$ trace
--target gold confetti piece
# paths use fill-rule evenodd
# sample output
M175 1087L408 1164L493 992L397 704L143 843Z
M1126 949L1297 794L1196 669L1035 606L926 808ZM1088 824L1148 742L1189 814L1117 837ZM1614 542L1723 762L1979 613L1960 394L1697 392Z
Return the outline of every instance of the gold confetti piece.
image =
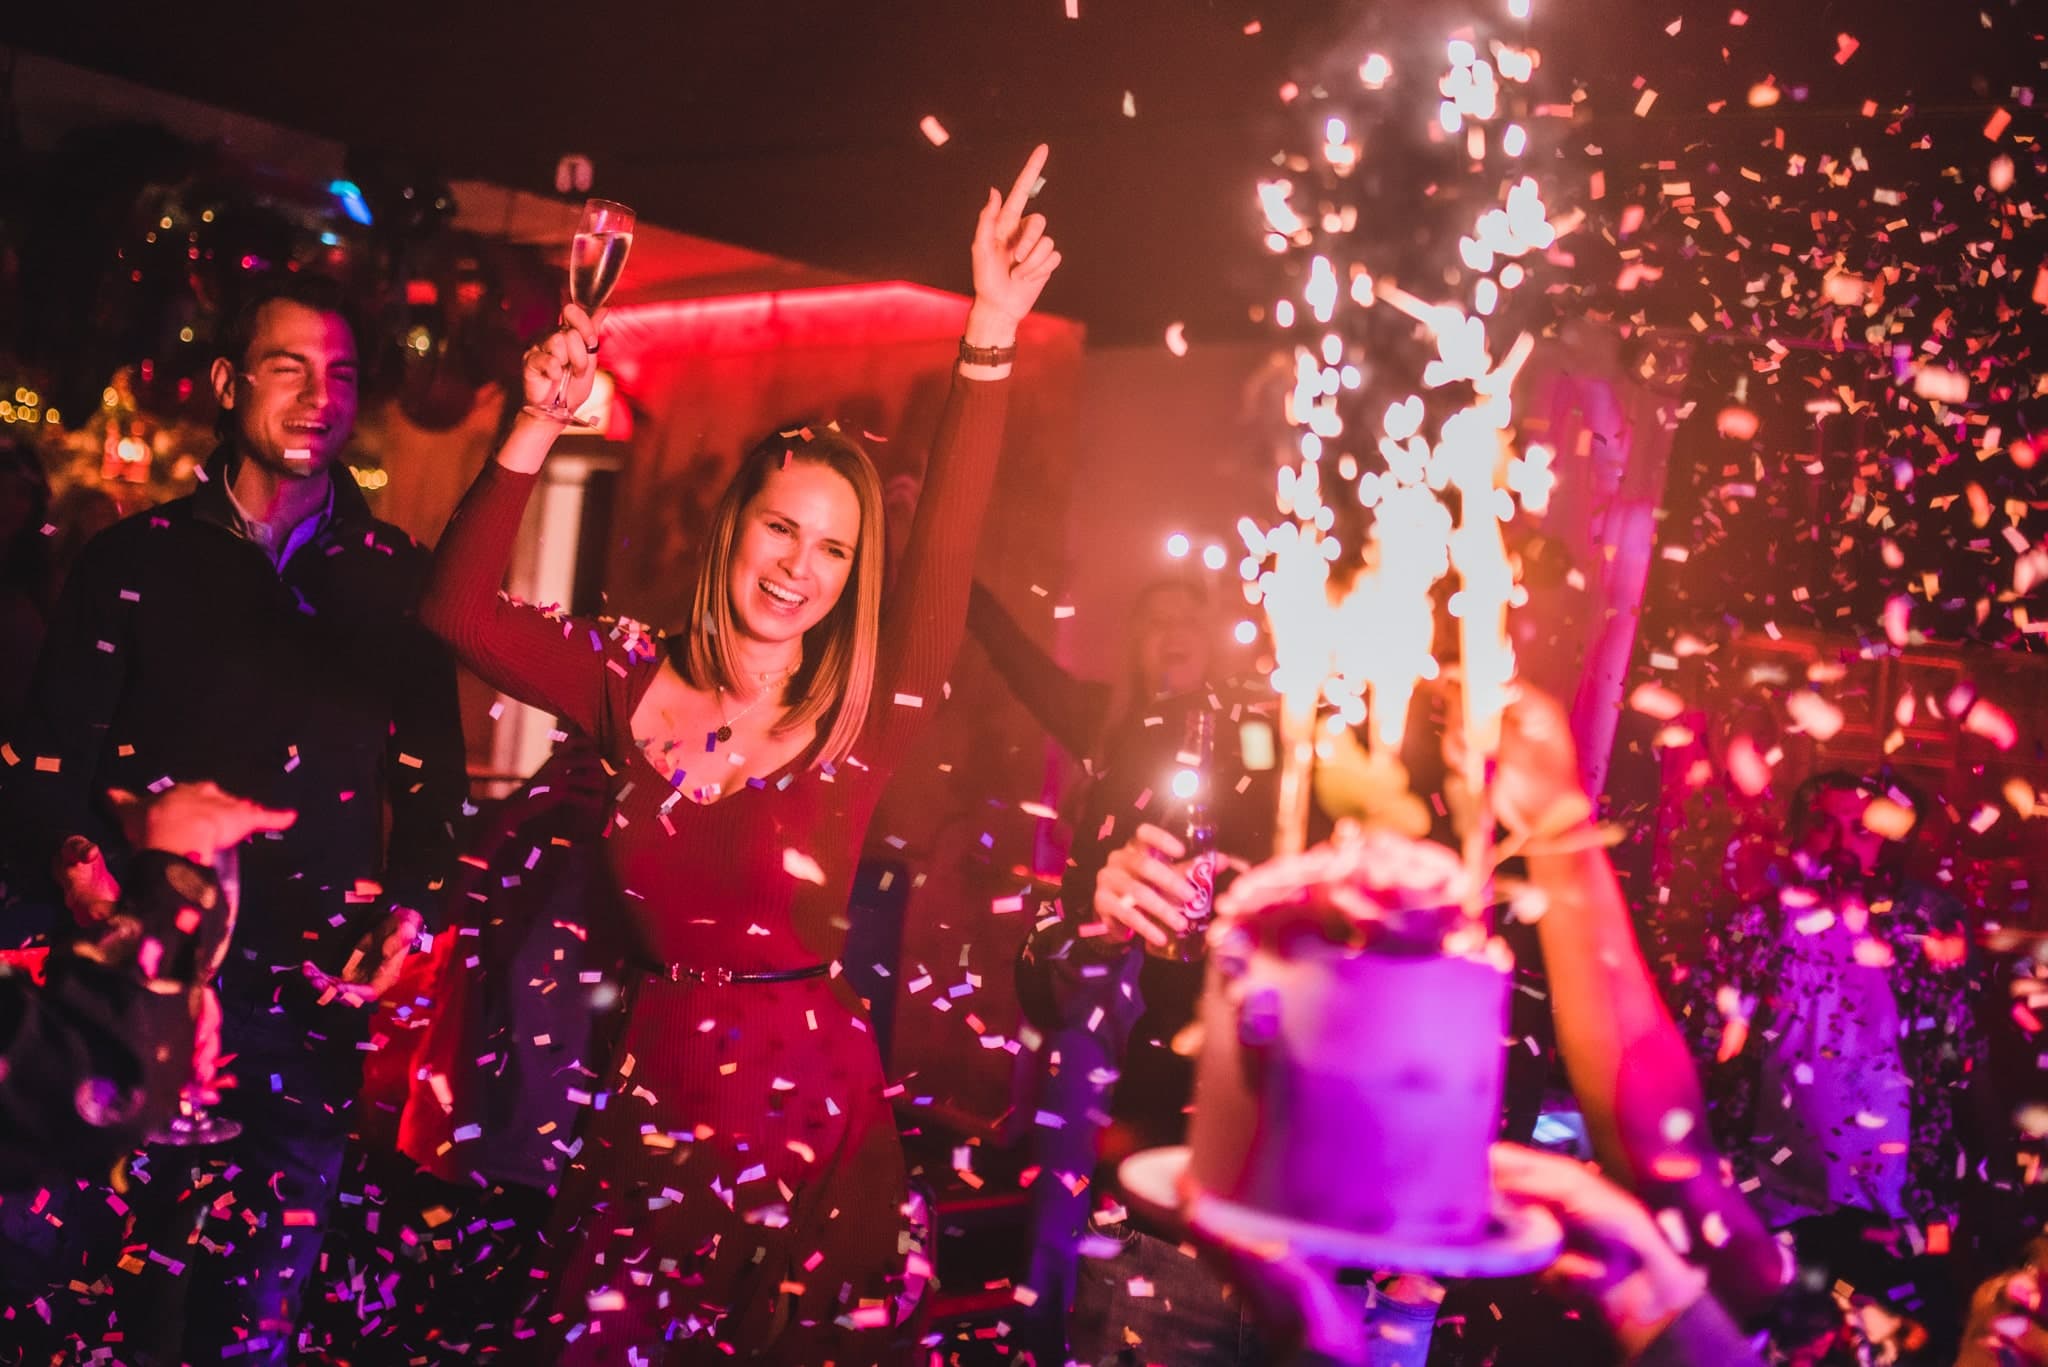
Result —
M2032 785L2024 778L2016 776L2007 780L2003 786L2002 793L2006 800L2022 818L2031 817L2034 813L2037 801L2037 795Z
M943 146L950 138L950 134L935 116L927 115L921 119L919 126L922 133L934 147Z

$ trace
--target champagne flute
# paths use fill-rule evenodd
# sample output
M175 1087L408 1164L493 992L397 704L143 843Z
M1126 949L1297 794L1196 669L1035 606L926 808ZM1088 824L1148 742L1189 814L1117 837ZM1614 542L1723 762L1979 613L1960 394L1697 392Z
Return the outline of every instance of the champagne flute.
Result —
M181 1088L178 1112L145 1138L148 1143L182 1147L198 1147L228 1142L239 1136L243 1128L239 1121L213 1114L205 1103L203 1091L195 1079ZM198 975L202 985L215 981L233 938L239 903L239 867L236 849L221 850L215 860L215 872L227 910L226 926Z
M569 279L571 300L593 317L610 295L620 279L632 243L636 219L633 209L610 200L592 199L586 203L570 248ZM565 398L567 377L565 373L548 408L549 415L566 421L574 418Z

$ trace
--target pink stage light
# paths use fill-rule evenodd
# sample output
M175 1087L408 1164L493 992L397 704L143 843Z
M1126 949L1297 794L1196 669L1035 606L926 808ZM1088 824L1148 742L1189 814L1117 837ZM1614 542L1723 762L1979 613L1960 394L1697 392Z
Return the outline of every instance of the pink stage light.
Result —
M937 341L955 337L965 320L968 299L902 280L741 294L620 306L607 311L605 357L623 384L632 385L638 363L656 352L666 355L677 351L755 352L818 345L845 346L871 341L901 341L927 336Z

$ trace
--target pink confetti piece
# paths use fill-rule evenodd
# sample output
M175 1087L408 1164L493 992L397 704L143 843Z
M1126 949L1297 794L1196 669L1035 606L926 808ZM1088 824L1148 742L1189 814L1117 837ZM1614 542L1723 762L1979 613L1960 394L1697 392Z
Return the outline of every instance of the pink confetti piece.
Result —
M1682 697L1665 685L1653 682L1646 682L1635 689L1630 696L1629 704L1632 709L1660 721L1671 721L1685 712L1685 703Z
M2018 737L2017 727L2009 713L1995 704L1979 698L1969 709L1963 720L1964 730L1988 740L2000 750L2010 750L2016 744Z
M1840 732L1845 722L1844 714L1840 708L1817 693L1809 691L1800 691L1788 695L1785 701L1786 708L1797 728L1818 741L1826 742Z
M1887 638L1895 647L1905 647L1910 641L1910 616L1912 601L1907 595L1894 595L1887 602L1883 615L1884 627Z
M1746 797L1757 798L1769 788L1771 777L1771 767L1752 739L1745 735L1739 735L1730 742L1727 754L1727 766L1730 778Z
M935 116L927 115L921 119L919 126L921 132L934 147L942 146L950 140L950 134Z

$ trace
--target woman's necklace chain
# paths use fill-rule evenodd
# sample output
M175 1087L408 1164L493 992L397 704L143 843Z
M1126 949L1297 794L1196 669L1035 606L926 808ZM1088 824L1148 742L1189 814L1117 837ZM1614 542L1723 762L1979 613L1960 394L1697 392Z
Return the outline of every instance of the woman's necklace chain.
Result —
M776 674L763 674L757 677L761 691L737 713L729 715L725 712L724 700L726 692L721 683L715 687L715 700L721 723L717 728L706 733L706 753L714 753L718 745L731 742L734 725L772 697L771 687L784 682L796 671L792 668Z
M778 673L765 673L757 676L762 692L738 712L728 717L724 707L725 688L716 685L714 699L720 718L720 726L705 733L705 754L716 753L719 745L730 742L733 736L733 725L769 699L771 688L784 682L794 675L800 663ZM680 746L679 741L642 738L635 742L662 773L668 774L670 782L680 790L685 771L673 761ZM697 798L699 802L715 800L723 786L715 782L698 789ZM672 715L664 709L662 716L672 734L674 724ZM740 758L736 754L729 757L736 761Z

